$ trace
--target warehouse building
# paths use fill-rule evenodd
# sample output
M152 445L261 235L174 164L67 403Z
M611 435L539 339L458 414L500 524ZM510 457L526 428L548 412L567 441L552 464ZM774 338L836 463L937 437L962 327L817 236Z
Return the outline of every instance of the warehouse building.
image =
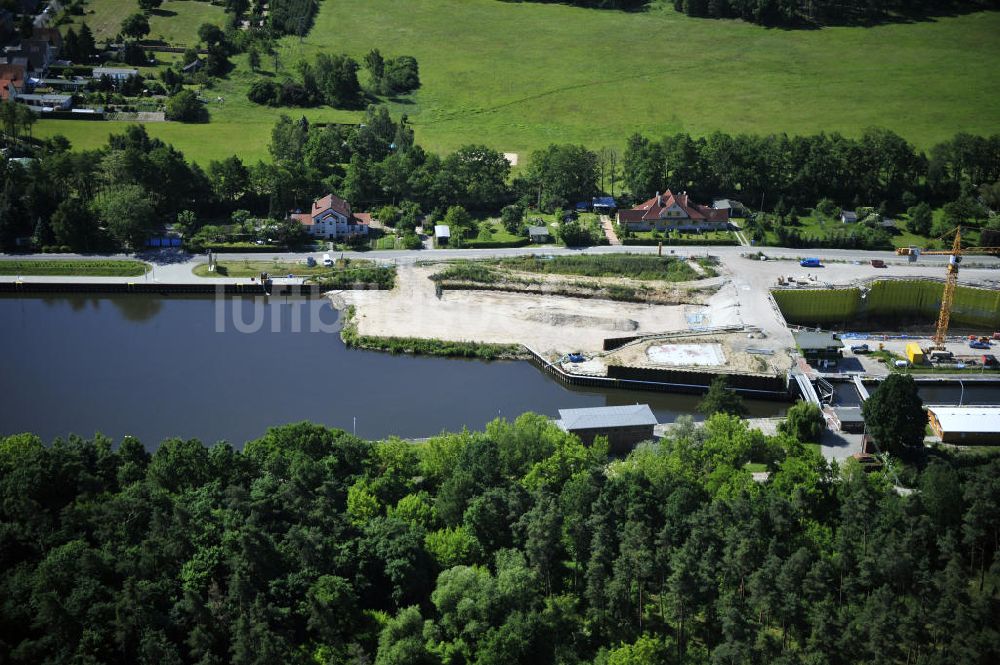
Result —
M961 445L988 444L1000 444L1000 406L930 406L928 410L929 424L937 436L945 443Z

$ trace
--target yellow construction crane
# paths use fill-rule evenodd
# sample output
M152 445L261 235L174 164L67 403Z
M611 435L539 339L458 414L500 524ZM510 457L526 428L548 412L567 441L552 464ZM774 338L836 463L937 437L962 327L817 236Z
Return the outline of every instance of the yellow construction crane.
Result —
M955 290L957 283L962 254L986 254L993 255L1000 254L1000 247L972 247L963 249L961 245L961 228L957 227L954 232L953 247L949 250L920 250L916 248L897 248L897 254L906 255L917 253L927 255L950 255L937 326L933 340L937 348L942 348L947 334Z

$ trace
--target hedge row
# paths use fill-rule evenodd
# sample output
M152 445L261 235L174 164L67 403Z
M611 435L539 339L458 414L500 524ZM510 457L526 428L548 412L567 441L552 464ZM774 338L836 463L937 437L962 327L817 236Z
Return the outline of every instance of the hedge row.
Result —
M488 249L511 248L515 248L527 246L531 240L527 238L521 238L513 241L473 240L463 240L460 249Z
M205 251L211 251L219 253L235 252L242 253L271 253L289 251L285 248L278 247L267 245L258 245L254 243L206 243L203 247Z
M732 239L711 239L677 238L665 238L661 240L650 238L626 238L622 240L622 245L645 246L657 246L661 241L664 246L735 246L739 244L738 240Z

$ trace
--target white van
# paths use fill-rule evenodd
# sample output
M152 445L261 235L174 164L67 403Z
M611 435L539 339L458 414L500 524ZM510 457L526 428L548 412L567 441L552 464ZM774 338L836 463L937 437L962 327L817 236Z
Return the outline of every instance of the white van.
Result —
M323 266L326 267L332 267L333 265L333 261L329 254L324 254L323 257Z

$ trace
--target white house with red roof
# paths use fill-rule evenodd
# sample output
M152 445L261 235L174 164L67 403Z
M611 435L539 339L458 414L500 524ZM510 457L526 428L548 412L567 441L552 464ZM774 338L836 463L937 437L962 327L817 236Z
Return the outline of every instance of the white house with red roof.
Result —
M327 239L346 239L358 236L368 236L371 219L369 215L352 213L349 202L333 194L328 195L313 202L311 213L294 212L289 216L304 226L312 237Z
M729 223L729 209L717 209L691 202L686 192L675 194L668 190L662 194L658 192L654 197L630 209L619 210L617 218L619 224L631 231L647 231L654 230L663 231L673 229L682 231L727 230Z

